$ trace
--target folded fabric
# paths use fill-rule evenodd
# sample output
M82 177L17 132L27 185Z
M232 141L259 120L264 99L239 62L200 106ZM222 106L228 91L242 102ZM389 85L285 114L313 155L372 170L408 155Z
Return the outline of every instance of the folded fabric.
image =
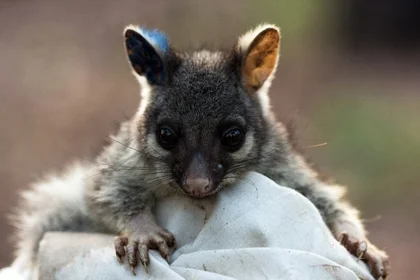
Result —
M112 245L112 236L96 234L56 233L47 234L41 244L39 278L44 279L74 280L95 279L209 279L271 279L298 280L331 279L362 280L373 279L368 272L365 265L349 254L333 237L314 205L294 190L280 186L261 174L251 172L237 184L208 199L196 200L187 197L175 196L168 197L158 202L156 209L156 213L159 224L171 231L176 237L176 247L168 264L156 251L151 251L151 261L147 274L141 265L136 268L137 276L132 275L126 260L123 266L117 262ZM18 263L0 273L0 279L18 279L6 277L19 272Z

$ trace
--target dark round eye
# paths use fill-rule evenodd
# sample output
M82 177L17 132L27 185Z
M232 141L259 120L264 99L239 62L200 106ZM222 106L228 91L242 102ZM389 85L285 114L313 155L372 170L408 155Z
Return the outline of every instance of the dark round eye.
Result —
M239 149L242 145L244 140L244 136L243 132L239 129L238 128L234 128L234 129L227 130L223 135L221 141L222 145L226 148L231 151L235 151Z
M171 149L175 147L178 142L178 138L176 134L170 128L166 127L162 127L158 129L157 132L158 141L161 146L166 149Z

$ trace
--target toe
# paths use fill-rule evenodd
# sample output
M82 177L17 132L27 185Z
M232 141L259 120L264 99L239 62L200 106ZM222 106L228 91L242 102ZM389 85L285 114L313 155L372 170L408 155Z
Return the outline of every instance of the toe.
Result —
M137 265L137 258L138 244L135 242L130 244L127 247L127 251L128 261L130 265L131 270L135 276L135 268Z
M165 240L163 239L161 239L156 241L156 245L159 251L163 258L167 259L170 254L169 248Z
M348 243L349 235L345 232L343 232L340 236L338 240L340 244L344 246Z
M160 234L164 239L166 242L166 244L170 247L174 246L175 240L174 235L169 232L165 230L163 230Z
M384 270L383 271L383 276L384 280L388 278L390 270L389 258L386 255L382 260Z
M359 245L360 243L358 241L351 238L350 237L347 233L342 233L339 239L340 244L346 248L348 252L357 257L360 253L361 252L358 252Z
M124 237L118 237L114 238L114 245L117 258L120 263L122 263L122 257L125 256L125 250L124 245L125 247L128 243L128 238Z
M371 251L368 250L365 255L365 261L370 269L371 272L375 279L385 279L388 277L390 268L389 265L389 261L387 256L381 251L376 251L375 249Z
M139 247L139 251L140 261L145 268L149 265L150 262L149 257L148 250L148 246L144 243L140 243Z

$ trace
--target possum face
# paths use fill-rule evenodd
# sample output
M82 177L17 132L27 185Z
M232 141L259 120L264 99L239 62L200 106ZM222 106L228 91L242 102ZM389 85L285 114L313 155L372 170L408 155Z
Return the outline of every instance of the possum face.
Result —
M195 198L206 197L229 185L238 179L245 172L251 170L257 164L267 137L267 122L266 118L269 113L267 98L267 91L277 64L280 38L278 28L274 26L262 26L241 37L230 52L217 52L201 51L190 54L178 54L169 45L165 36L157 31L147 31L130 26L125 33L127 52L134 71L142 86L142 102L139 112L140 146L145 153L150 155L149 160L161 175L161 183L180 189L184 193Z

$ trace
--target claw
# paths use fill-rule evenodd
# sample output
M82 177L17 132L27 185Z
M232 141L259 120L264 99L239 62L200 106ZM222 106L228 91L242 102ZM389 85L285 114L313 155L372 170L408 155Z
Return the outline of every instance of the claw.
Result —
M126 246L128 242L128 239L125 237L118 237L114 238L114 244L116 256L119 263L123 263L122 257L126 254L125 251L124 246Z
M145 270L146 274L148 274L149 273L148 266L146 263L143 263L143 266Z
M363 240L363 241L358 240L355 238L351 238L347 233L343 233L339 236L338 240L347 250L348 252L356 257L358 261L362 260L368 267L373 277L377 280L385 280L388 278L390 269L389 264L389 260L385 252L383 252L367 241Z
M349 238L347 233L342 233L339 239L340 240L338 240L341 245L345 245L348 241L348 237Z
M134 265L130 265L131 273L132 271L133 275L136 275L135 268L135 266Z
M360 243L357 250L357 256L359 262L363 257L365 253L367 250L367 243L363 241L363 242Z
M130 237L115 237L114 242L116 255L118 262L123 263L124 256L127 256L127 260L129 264L131 272L136 276L136 267L140 261L146 273L148 275L150 262L149 255L149 249L157 249L160 253L162 257L166 259L169 264L170 258L170 251L168 247L169 245L174 246L174 238L171 233L157 226L155 226L150 229L133 233L131 233Z
M359 261L363 258L364 252L360 252L357 257L358 262Z

